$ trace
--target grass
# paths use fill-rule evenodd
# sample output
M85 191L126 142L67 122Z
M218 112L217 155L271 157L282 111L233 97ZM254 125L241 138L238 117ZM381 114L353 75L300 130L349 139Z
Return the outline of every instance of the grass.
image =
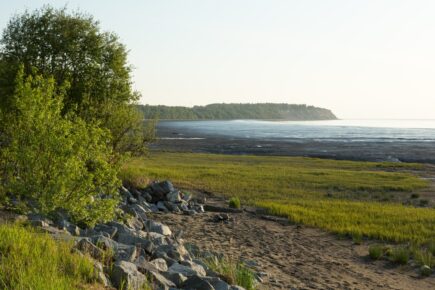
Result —
M72 244L65 242L54 241L48 234L37 233L35 230L18 225L12 224L4 224L0 226L0 289L28 289L41 290L84 289L103 289L94 283L95 279L94 266L91 260L88 258L72 252Z
M338 161L313 158L242 156L184 153L152 153L151 157L133 159L126 163L122 171L134 180L141 179L170 179L179 187L187 189L206 190L228 198L235 196L239 197L242 203L265 208L272 214L288 217L291 221L325 229L338 234L371 238L396 242L412 242L416 244L428 243L434 238L435 228L435 211L430 208L419 208L401 205L401 197L409 198L410 194L428 187L428 181L415 176L414 171L424 170L424 166L420 164Z
M410 251L407 247L403 246L399 246L401 247L396 247L392 249L390 256L391 261L398 264L403 265L407 264L410 258Z
M376 260L380 259L383 256L384 252L384 248L383 246L378 244L374 244L369 246L369 255L371 259Z
M239 209L241 208L241 202L239 198L237 197L231 197L229 201L229 207Z
M247 290L255 290L255 278L253 272L247 267L243 263L234 261L228 258L211 257L204 259L205 264L213 271L220 274L224 281L230 284L235 284L243 287Z

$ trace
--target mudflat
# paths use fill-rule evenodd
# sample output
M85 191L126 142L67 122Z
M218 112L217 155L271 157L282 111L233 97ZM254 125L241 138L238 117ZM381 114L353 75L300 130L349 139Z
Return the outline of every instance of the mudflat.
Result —
M252 264L257 271L266 273L259 289L407 289L435 289L435 277L420 278L415 269L409 266L395 266L387 261L373 261L368 258L368 245L365 241L361 246L348 239L340 239L334 235L321 230L305 226L288 224L285 220L270 218L251 210L240 213L230 213L230 222L213 222L214 212L209 212L192 216L173 214L152 214L152 218L164 222L174 229L184 231L182 236L185 241L196 245L202 249L217 252L236 259L241 258ZM214 197L208 199L208 203L225 206L222 199Z

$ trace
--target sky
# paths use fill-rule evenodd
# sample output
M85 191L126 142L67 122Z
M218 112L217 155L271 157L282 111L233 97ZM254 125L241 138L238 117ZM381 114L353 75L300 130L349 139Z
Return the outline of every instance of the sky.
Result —
M431 0L260 0L125 0L121 1L109 0L42 1L36 0L0 0L0 28L4 29L12 15L49 4L55 7L67 7L72 10L78 9L94 16L99 21L102 30L115 32L129 49L129 62L134 68L134 89L142 93L141 104L154 104L192 106L213 103L254 103L263 102L307 104L331 109L339 118L435 119L435 1Z

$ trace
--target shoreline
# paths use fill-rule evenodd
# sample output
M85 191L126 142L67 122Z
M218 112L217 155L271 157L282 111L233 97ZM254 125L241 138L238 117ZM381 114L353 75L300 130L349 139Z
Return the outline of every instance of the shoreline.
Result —
M355 142L337 141L322 141L310 139L278 139L270 138L266 139L225 136L210 135L179 128L171 128L159 127L157 131L157 142L150 146L151 150L162 151L205 153L225 154L234 155L244 155L310 157L341 160L362 161L375 161L408 162L424 163L435 164L435 142L408 141L396 142L368 141Z

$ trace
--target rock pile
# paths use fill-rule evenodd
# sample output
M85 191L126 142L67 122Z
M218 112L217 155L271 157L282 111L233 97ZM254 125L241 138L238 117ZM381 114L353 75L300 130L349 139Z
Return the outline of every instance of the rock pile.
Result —
M141 289L145 283L153 283L153 289L175 290L179 289L202 290L242 290L240 286L230 285L224 281L201 261L196 259L186 248L179 234L173 234L169 227L161 223L148 218L146 213L158 211L171 211L189 214L193 214L203 211L203 206L193 201L191 197L175 189L170 182L153 183L144 191L121 189L123 200L120 206L120 215L126 217L123 222L113 221L103 224L99 224L92 228L83 229L71 223L61 212L58 218L51 220L45 217L34 214L28 215L28 221L33 225L41 228L55 237L61 239L70 239L75 241L75 249L80 253L86 253L95 259L95 268L98 274L99 282L108 287L114 287L118 289Z
M156 212L160 211L165 212L174 212L192 215L204 212L204 206L197 200L192 198L192 195L188 193L184 193L174 187L170 181L165 181L161 182L152 182L147 188L140 190L133 188L127 189L123 187L121 190L124 197L123 203L127 206L133 204L137 204L137 207L131 208L139 212L143 212L143 210L150 212Z

